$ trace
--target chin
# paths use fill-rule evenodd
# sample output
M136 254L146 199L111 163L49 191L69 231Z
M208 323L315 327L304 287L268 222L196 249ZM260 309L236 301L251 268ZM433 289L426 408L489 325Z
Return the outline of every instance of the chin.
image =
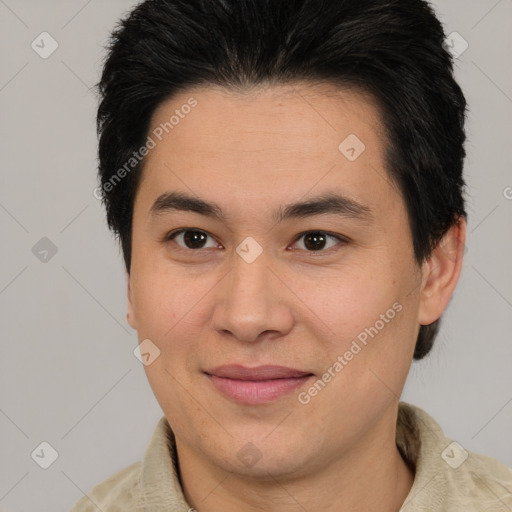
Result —
M211 454L212 459L217 459L217 463L225 470L249 478L264 481L271 481L277 478L291 478L300 476L309 465L308 460L308 454L304 447L312 444L305 444L298 440L294 443L284 431L280 437L276 436L271 440L265 439L273 429L266 428L256 435L236 435L236 442L232 437L222 449L222 455L218 453Z

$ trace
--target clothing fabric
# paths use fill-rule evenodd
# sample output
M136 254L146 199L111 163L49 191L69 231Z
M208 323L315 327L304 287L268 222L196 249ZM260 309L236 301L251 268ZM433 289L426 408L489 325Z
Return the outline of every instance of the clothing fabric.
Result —
M406 402L400 402L397 421L396 442L398 449L415 474L414 483L399 512L512 512L512 469L495 459L466 450L458 443L446 437L437 422L422 409ZM165 416L159 420L142 460L124 468L93 488L74 505L71 512L137 512L193 512L193 508L187 503L182 491L178 470L175 437Z

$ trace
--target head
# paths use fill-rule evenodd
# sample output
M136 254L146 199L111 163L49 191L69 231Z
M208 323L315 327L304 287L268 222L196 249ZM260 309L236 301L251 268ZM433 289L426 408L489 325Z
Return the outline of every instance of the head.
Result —
M292 472L317 456L303 448L312 431L319 433L314 449L327 456L333 444L343 451L374 425L401 392L412 358L419 360L431 351L441 317L459 277L465 230L463 179L465 98L454 79L451 57L444 47L444 33L430 6L422 0L324 1L319 15L319 1L233 0L148 0L138 5L114 31L99 86L101 101L98 112L99 174L108 223L121 242L128 279L129 323L138 331L139 341L150 338L161 354L146 370L153 390L178 437L208 453L228 468L241 463L232 457L245 441L258 440L266 469L286 466ZM299 399L297 393L257 407L233 403L211 386L206 373L216 366L235 362L250 366L273 364L295 367L313 375ZM264 436L274 428L283 404L293 417L272 436ZM343 440L335 432L341 421L346 426ZM316 391L307 391L320 378Z

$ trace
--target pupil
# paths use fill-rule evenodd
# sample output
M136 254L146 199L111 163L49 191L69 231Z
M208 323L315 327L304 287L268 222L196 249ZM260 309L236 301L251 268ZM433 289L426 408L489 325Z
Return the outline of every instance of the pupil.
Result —
M201 248L206 238L205 234L199 231L186 231L184 234L184 240L188 248Z
M313 250L317 250L323 248L325 244L325 237L323 234L315 233L310 233L305 236L305 246ZM311 245L308 241L312 241Z

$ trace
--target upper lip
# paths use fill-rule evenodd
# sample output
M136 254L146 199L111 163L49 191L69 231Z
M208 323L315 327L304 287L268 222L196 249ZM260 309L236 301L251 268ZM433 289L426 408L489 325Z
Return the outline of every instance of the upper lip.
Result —
M266 365L254 367L248 367L238 364L232 364L228 365L223 365L206 372L207 374L230 379L252 381L279 379L301 377L312 374L311 372L307 372L296 369L283 366L270 365Z

